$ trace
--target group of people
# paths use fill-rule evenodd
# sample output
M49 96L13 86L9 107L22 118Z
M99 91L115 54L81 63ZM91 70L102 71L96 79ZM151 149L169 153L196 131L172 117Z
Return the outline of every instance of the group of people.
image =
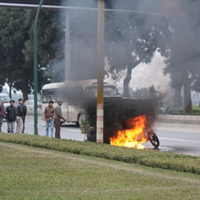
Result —
M4 104L5 102L2 98L0 106L0 132L2 126L4 117L6 116L7 126L7 132L10 133L14 133L15 123L16 121L17 123L16 133L24 133L25 125L25 118L27 113L27 109L24 103L23 99L19 99L19 104L16 108L15 105L15 101L13 100L10 101L10 106L8 106L5 110ZM49 101L49 105L45 108L44 113L44 118L46 122L46 136L49 137L49 126L51 129L51 137L53 137L54 135L54 128L55 126L55 138L59 138L60 140L60 127L61 119L65 121L67 120L62 116L61 108L62 104L62 101L58 101L58 105L54 108L53 106L54 102L53 101Z
M62 116L61 108L62 104L62 101L58 101L57 105L54 109L53 105L54 103L53 101L49 101L49 103L47 107L45 108L44 113L44 118L46 122L46 135L48 138L49 134L49 126L51 129L51 137L53 137L54 131L54 126L55 128L55 138L61 139L60 138L60 127L61 119L65 121L67 120Z
M16 108L15 106L15 102L14 100L10 100L10 105L5 109L4 105L5 101L4 99L1 100L0 109L0 132L2 127L4 117L6 116L7 126L7 132L10 133L14 133L15 123L16 122L17 124L16 133L24 133L25 127L25 118L27 113L27 109L24 103L23 99L19 99L19 104Z

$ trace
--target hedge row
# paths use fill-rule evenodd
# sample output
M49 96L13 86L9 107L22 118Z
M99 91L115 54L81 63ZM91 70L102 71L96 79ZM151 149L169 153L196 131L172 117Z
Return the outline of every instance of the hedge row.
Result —
M16 134L0 133L0 141L21 144L30 146L43 148L78 154L97 157L113 160L122 161L124 162L138 164L151 167L174 170L181 172L188 172L196 174L200 174L200 157L190 156L172 153L170 152L161 152L150 150L140 150L128 148L112 146L110 145L97 143L87 142L83 142L67 140L61 140L53 138L48 138L44 136L37 136L21 134Z

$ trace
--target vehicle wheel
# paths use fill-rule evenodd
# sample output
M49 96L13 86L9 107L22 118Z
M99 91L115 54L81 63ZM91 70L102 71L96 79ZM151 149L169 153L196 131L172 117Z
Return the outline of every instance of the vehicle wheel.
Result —
M156 134L155 134L153 130L149 131L148 132L149 140L154 147L157 148L159 147L160 143L158 138Z
M85 115L84 114L80 114L78 117L78 120L77 125L80 127L82 127L82 120L85 120Z

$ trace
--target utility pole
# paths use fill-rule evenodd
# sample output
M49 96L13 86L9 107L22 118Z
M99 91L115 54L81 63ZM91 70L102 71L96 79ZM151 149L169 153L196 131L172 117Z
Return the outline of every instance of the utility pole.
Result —
M97 123L96 131L97 129L96 138L96 142L103 143L104 131L104 14L105 4L105 0L98 0L98 16L97 39L97 118L96 125Z
M69 9L65 11L65 81L71 80L70 79L70 22Z
M37 104L38 98L37 100L38 90L38 68L37 51L37 37L38 21L39 15L41 7L43 3L43 0L41 0L38 8L37 11L34 23L34 45L33 43L34 49L34 134L37 135L38 135L38 111Z

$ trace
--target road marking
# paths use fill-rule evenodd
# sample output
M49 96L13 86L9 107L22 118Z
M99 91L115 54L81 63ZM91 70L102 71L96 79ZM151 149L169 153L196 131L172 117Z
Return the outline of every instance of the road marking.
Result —
M200 144L200 141L187 140L183 139L171 138L159 137L159 139L167 140L171 140L175 141L184 142L196 143Z

